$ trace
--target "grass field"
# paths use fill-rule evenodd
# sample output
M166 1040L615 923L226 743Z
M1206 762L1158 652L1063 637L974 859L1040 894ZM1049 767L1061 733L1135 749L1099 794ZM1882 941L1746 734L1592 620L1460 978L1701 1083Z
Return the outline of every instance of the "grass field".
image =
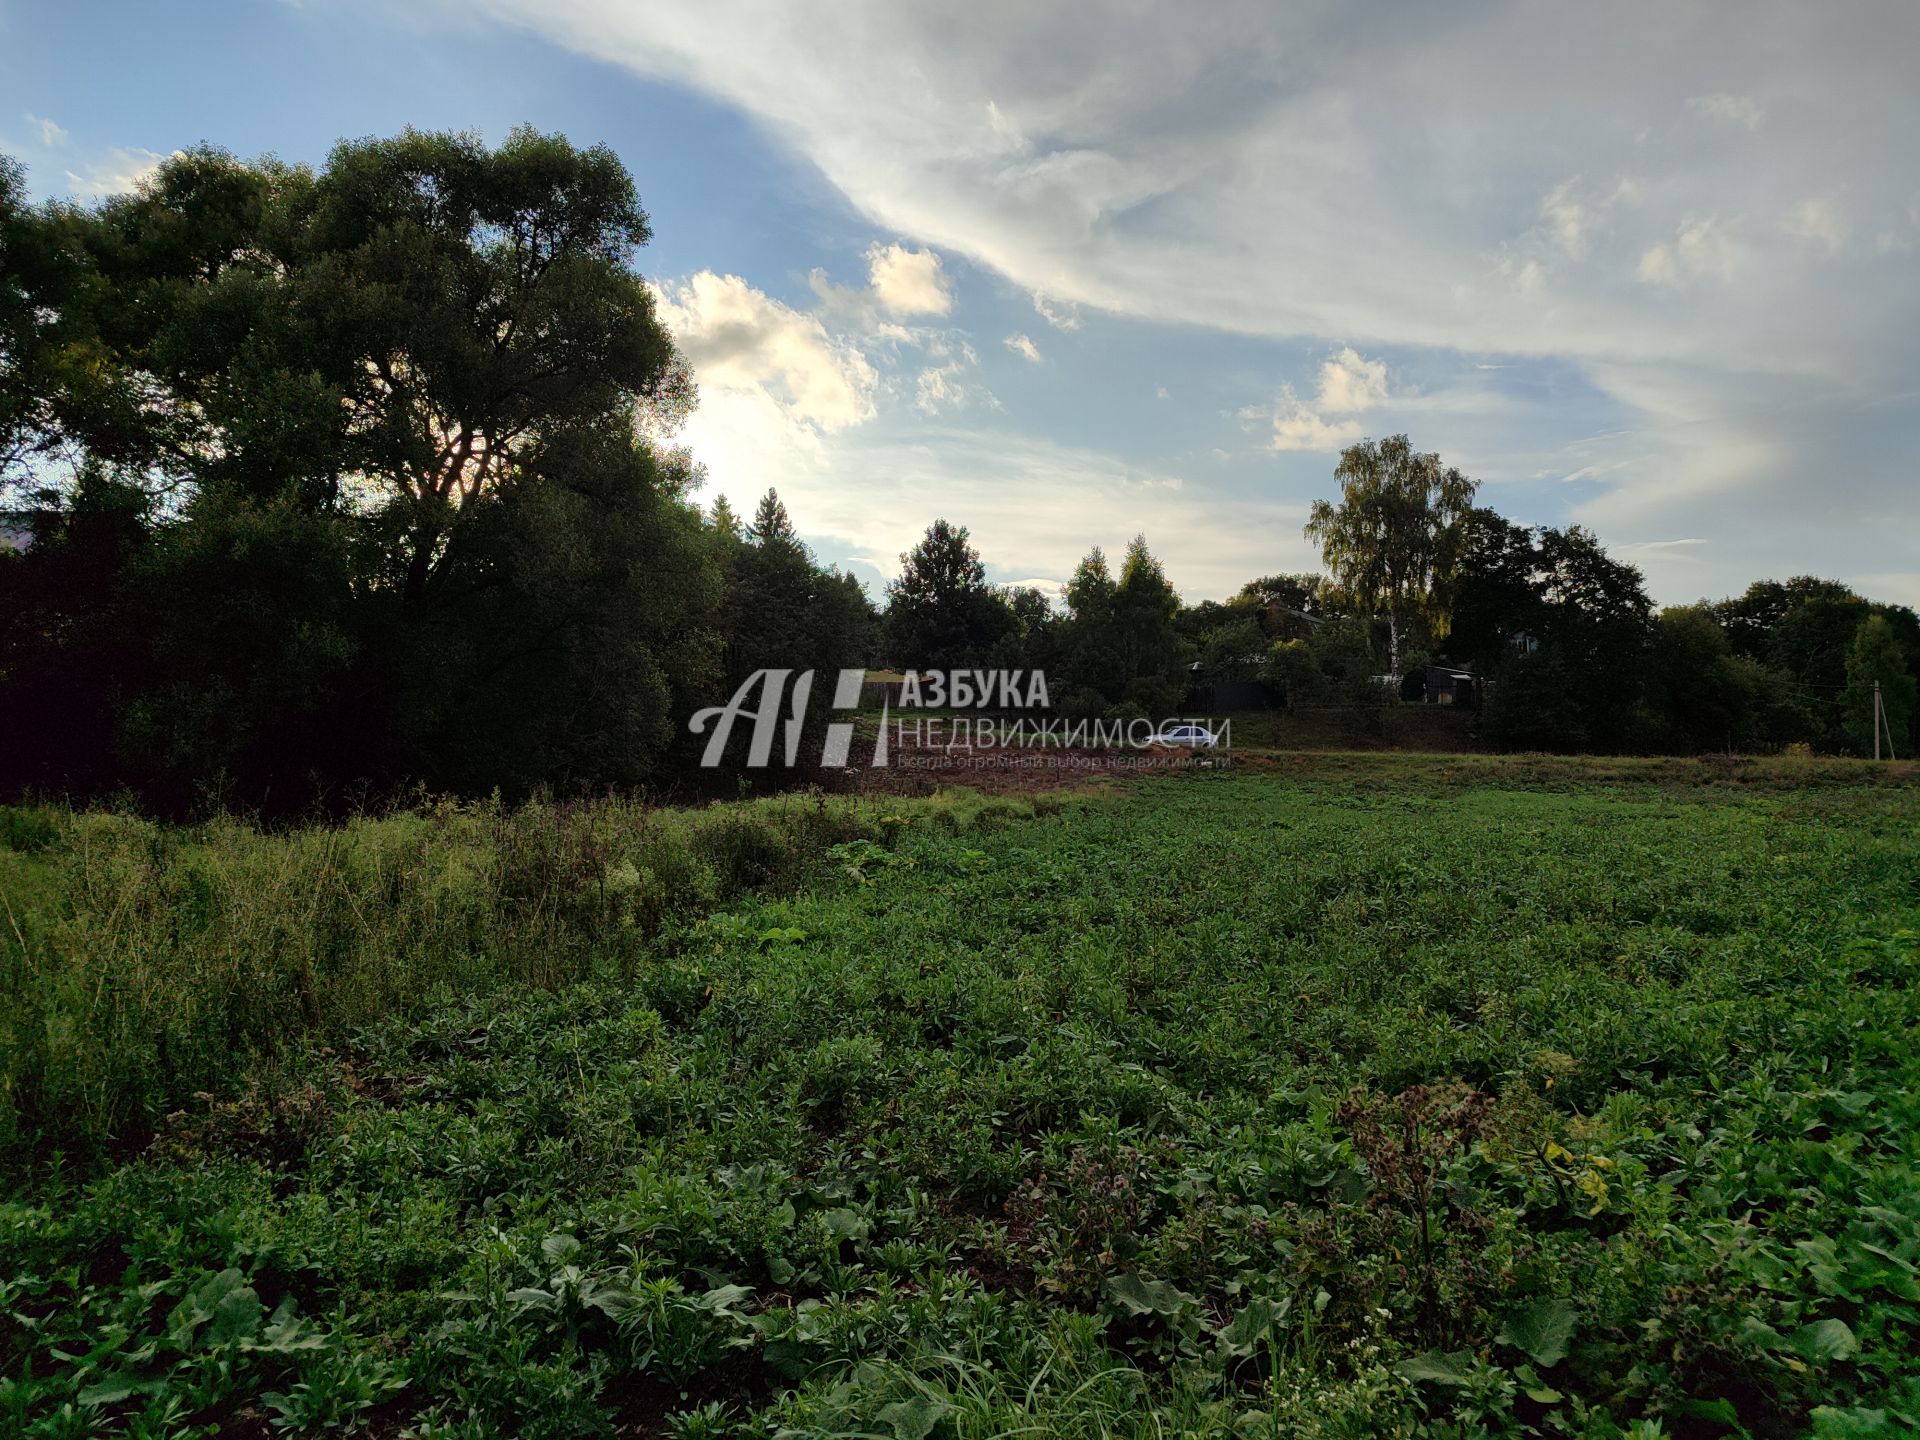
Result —
M0 1435L258 1435L363 1426L375 1435L1376 1436L1910 1434L1920 1419L1920 997L1920 788L1847 764L1745 766L1346 755L1139 782L1084 796L791 799L670 817L614 804L514 814L449 809L279 837L227 825L172 832L118 817L7 811L0 867L9 1198L0 1207Z

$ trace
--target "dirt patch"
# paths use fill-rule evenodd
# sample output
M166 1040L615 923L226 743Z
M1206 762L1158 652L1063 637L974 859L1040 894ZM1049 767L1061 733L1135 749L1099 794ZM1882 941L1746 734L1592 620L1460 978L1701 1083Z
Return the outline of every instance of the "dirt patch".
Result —
M776 1373L757 1356L742 1354L717 1363L679 1383L648 1373L627 1373L608 1380L598 1398L615 1412L615 1434L624 1437L648 1437L668 1434L671 1417L718 1401L737 1412L759 1410L772 1400L781 1387Z
M1214 773L1243 766L1242 756L1213 756L1184 749L1109 750L1056 747L980 747L961 749L896 747L885 767L866 767L856 772L854 788L867 793L922 795L958 785L990 794L1025 794L1111 786L1146 777Z

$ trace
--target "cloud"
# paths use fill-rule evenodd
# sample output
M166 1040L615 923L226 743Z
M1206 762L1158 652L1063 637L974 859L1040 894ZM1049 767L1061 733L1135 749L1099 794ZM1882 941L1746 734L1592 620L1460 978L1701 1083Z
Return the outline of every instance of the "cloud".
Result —
M1576 258L1584 253L1589 218L1586 207L1573 193L1574 181L1563 181L1541 203L1540 214L1554 239L1567 254Z
M1291 389L1287 388L1272 413L1273 428L1268 447L1277 452L1332 452L1340 450L1362 438L1363 431L1359 422L1351 420L1327 421L1297 399Z
M849 342L832 338L818 318L795 311L736 276L703 271L682 283L660 289L661 313L691 365L705 401L710 402L716 390L762 395L793 419L829 433L861 423L874 415L875 371L863 353Z
M554 8L523 0L482 0L486 7L587 53L715 94L750 112L806 157L867 216L915 242L962 254L1024 288L1057 324L1088 308L1169 323L1273 336L1361 336L1389 343L1532 355L1705 358L1767 353L1745 343L1766 326L1750 304L1696 315L1620 281L1649 246L1669 241L1689 208L1703 214L1785 214L1789 201L1769 195L1831 171L1836 153L1872 179L1869 210L1904 229L1915 175L1894 137L1917 109L1897 58L1920 43L1920 15L1890 4L1844 28L1783 5L1706 43L1669 7L1631 4L1627 19L1491 0L1467 9L1406 9L1405 22L1382 30L1335 7L1199 15L1171 0L1144 0L1121 21L1089 26L1050 6L1020 10L994 26L964 24L958 0L899 11L876 0L849 0L832 25L819 5L755 0L662 0L642 8L601 0ZM1643 219L1620 231L1621 268L1566 285L1515 286L1526 258L1501 266L1566 175L1632 173ZM1708 114L1746 114L1757 101L1698 90L1706 66L1733 75L1785 74L1808 97L1762 166L1729 161L1711 135L1673 130L1674 96L1694 94ZM1805 367L1859 352L1835 337L1790 362ZM1596 194L1578 191L1581 242L1593 249ZM1786 289L1796 277L1754 268L1753 282Z
M932 417L948 411L966 409L978 399L991 409L1000 408L998 399L990 391L978 389L969 383L968 377L978 364L978 357L972 346L963 340L955 343L935 338L927 347L928 358L945 362L922 369L915 382L915 407L924 414Z
M1605 406L1629 439L1564 468L1631 460L1597 479L1592 515L1623 527L1619 542L1713 533L1716 565L1897 573L1913 568L1895 525L1848 542L1827 521L1850 508L1898 509L1920 433L1913 406L1887 403L1920 374L1920 269L1904 262L1920 239L1920 170L1906 137L1920 130L1920 97L1905 74L1920 43L1920 10L1901 0L1864 0L1843 26L1815 8L1761 0L1735 25L1704 27L1684 10L1650 0L1576 10L1504 0L1438 8L1391 1L1391 22L1344 7L1204 7L1144 0L1094 26L1060 7L1012 7L977 25L978 6L947 0L902 9L877 0L656 0L652 3L475 0L485 11L577 50L736 105L814 167L878 230L998 276L1062 328L1097 315L1174 328L1355 346L1364 353L1464 355L1540 367ZM1493 481L1525 478L1546 446L1490 439L1458 462ZM1353 419L1310 402L1273 418L1284 443L1328 445ZM1869 242L1833 251L1819 228L1786 226L1809 196L1845 196L1845 233ZM1590 180L1631 175L1628 194ZM1764 164L1747 137L1767 129ZM1716 526L1750 535L1744 553Z
M1729 226L1713 218L1685 220L1672 240L1655 244L1642 254L1636 272L1640 280L1654 286L1679 287L1697 278L1729 282L1735 278L1740 262L1740 248Z
M1690 97L1686 103L1690 109L1715 119L1742 126L1750 131L1758 129L1763 116L1762 108L1749 96L1718 92L1712 94Z
M912 250L896 243L884 246L875 245L868 252L871 290L887 313L899 316L944 316L951 311L953 303L950 277L945 274L939 255L929 250Z
M53 120L44 117L40 117L28 112L24 118L41 146L48 149L64 148L69 142L69 133Z
M1641 197L1640 186L1633 178L1622 176L1605 188L1595 188L1579 175L1560 182L1543 198L1538 209L1539 228L1551 248L1570 260L1584 259L1597 232L1610 227L1610 213L1617 207L1632 205ZM1523 275L1521 289L1534 289L1535 274ZM1526 262L1538 271L1538 259Z
M1301 534L1307 507L1270 498L1198 497L1181 485L1181 477L1092 449L979 429L919 424L903 431L883 421L795 449L778 414L741 407L724 416L703 404L689 425L689 443L709 460L710 486L746 514L769 485L776 485L800 532L826 556L847 558L871 580L897 574L899 556L916 542L935 515L968 526L995 583L1031 583L1053 592L1093 544L1119 555L1132 535L1143 531L1176 587L1191 599L1229 596L1250 576L1280 569L1311 569L1318 562ZM714 448L702 425L729 431L726 448Z
M1848 228L1839 206L1834 200L1825 198L1808 198L1797 205L1782 224L1786 232L1800 239L1819 244L1830 254L1838 253L1845 245L1848 235Z
M1712 541L1703 537L1685 537L1679 538L1635 542L1614 546L1616 552L1623 558L1632 560L1638 557L1684 551L1698 547L1710 545Z
M1002 580L997 583L1008 589L1032 589L1040 591L1052 602L1055 609L1061 609L1061 596L1067 584L1067 580L1059 576L1028 576Z
M1081 320L1076 307L1058 305L1041 292L1035 290L1031 297L1035 311L1052 327L1064 331L1074 331L1081 328Z
M1327 420L1326 415L1355 415L1385 403L1388 397L1387 367L1383 361L1368 360L1348 345L1320 364L1317 393L1311 405L1301 400L1290 385L1284 387L1272 408L1250 407L1239 412L1243 421L1272 421L1268 448L1276 452L1328 452L1340 450L1363 436L1363 426L1354 418Z
M962 368L957 364L923 369L916 379L915 402L917 409L930 416L938 415L942 410L964 409L968 402L968 391L961 378Z
M1003 342L1006 347L1030 362L1037 364L1041 362L1042 356L1034 342L1026 334L1017 332L1007 336Z
M139 147L115 147L80 170L68 169L64 172L71 192L79 198L94 198L133 191L145 180L154 174L166 158L157 152Z
M1319 371L1318 405L1321 410L1346 413L1368 410L1384 402L1387 397L1387 371L1384 362L1365 360L1349 345L1324 362Z

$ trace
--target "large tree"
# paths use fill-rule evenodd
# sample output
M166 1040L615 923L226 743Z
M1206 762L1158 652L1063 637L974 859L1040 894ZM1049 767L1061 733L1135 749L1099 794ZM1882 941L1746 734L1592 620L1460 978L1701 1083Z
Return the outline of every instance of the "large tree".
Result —
M816 669L830 670L864 664L872 643L875 614L865 592L855 577L819 564L801 539L783 502L771 488L760 501L744 542L731 544L733 585L728 606L728 686L736 686L759 668ZM717 527L731 523L731 513L716 506Z
M0 205L10 277L0 307L9 433L79 460L85 472L138 495L143 544L123 547L111 598L46 595L36 551L7 581L43 595L34 632L0 637L13 654L81 643L85 630L59 620L61 608L138 614L141 643L94 656L130 781L170 775L176 796L221 772L257 794L292 775L518 786L636 778L664 752L672 707L702 671L715 576L686 492L695 477L685 458L656 446L693 393L633 258L650 233L630 177L611 152L522 129L494 150L471 137L416 133L339 145L320 172L203 149L172 158L136 191L94 207ZM34 472L77 523L79 486L43 462ZM53 526L46 564L71 550Z
M1483 675L1496 675L1513 655L1541 638L1543 597L1535 532L1483 506L1475 506L1465 518L1445 653L1456 663Z
M1186 686L1178 667L1185 654L1175 624L1181 601L1156 557L1149 551L1144 534L1135 536L1127 548L1113 596L1113 613L1121 665L1122 699L1152 714L1163 714L1178 705Z
M1115 576L1098 546L1081 561L1064 591L1068 614L1061 630L1067 677L1080 709L1124 705L1149 714L1163 714L1179 702L1185 683L1178 665L1187 653L1177 623L1180 601L1142 536L1134 537Z
M912 550L902 555L902 573L887 586L886 634L889 650L895 662L912 669L950 669L987 664L1006 640L1018 632L1019 622L1004 596L986 581L984 565L970 541L969 530L938 518Z
M1746 749L1759 735L1763 693L1770 679L1757 661L1733 653L1723 629L1706 605L1663 609L1652 627L1645 664L1645 698L1655 730L1652 738L1668 753Z
M1320 543L1325 564L1355 604L1387 619L1389 672L1398 675L1402 631L1410 620L1421 620L1437 638L1446 635L1451 593L1463 542L1463 524L1478 485L1455 468L1443 466L1437 454L1416 452L1405 435L1359 442L1344 451L1335 473L1342 490L1340 502L1315 501L1304 533Z
M8 507L9 495L27 478L26 462L49 430L43 413L48 389L36 373L41 366L37 289L44 292L44 282L35 277L44 228L37 223L26 200L23 168L11 158L0 154L0 510Z
M1613 558L1589 531L1574 525L1563 529L1544 527L1533 532L1529 575L1535 602L1525 611L1526 653L1508 655L1492 700L1493 729L1507 744L1525 748L1616 752L1639 745L1645 660L1653 624L1653 609L1638 568Z

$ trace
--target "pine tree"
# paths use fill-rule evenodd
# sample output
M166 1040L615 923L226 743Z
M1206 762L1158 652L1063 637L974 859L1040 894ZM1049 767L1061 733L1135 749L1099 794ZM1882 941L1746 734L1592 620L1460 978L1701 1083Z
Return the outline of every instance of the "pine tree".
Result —
M717 536L731 539L737 542L744 538L740 521L725 496L721 495L714 500L708 515L708 523Z
M757 507L754 519L747 532L748 539L754 544L763 548L773 547L801 549L801 542L784 505L780 500L775 489L769 488Z

